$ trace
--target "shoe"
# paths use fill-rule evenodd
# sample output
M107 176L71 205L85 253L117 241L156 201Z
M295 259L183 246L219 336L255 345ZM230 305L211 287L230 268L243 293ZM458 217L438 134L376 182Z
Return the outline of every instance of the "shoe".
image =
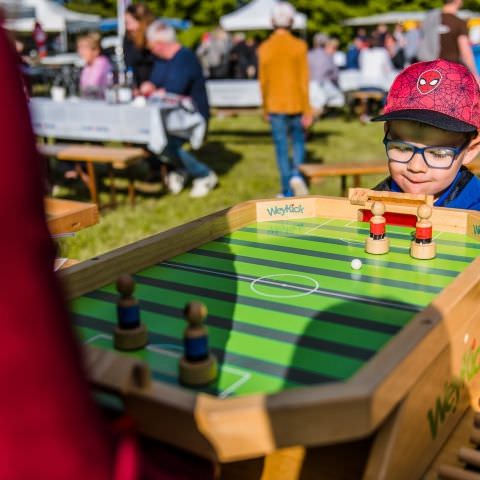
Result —
M166 181L167 187L172 194L176 195L180 193L183 189L185 185L185 177L177 172L173 171L167 175Z
M294 176L290 179L289 184L291 189L292 189L294 196L301 196L308 195L309 191L307 186L304 180L299 176Z
M218 183L218 178L216 174L212 171L205 177L197 178L193 180L193 184L192 188L190 192L190 197L195 198L200 198L206 196Z

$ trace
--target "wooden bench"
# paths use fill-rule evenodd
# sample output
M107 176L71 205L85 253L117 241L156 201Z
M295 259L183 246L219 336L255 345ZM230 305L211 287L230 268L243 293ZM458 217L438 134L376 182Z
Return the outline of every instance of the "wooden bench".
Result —
M353 176L353 187L360 187L360 180L362 175L371 175L388 174L388 166L386 160L382 162L359 164L361 163L329 164L304 164L300 166L300 171L312 184L319 183L326 177L341 177L341 196L347 196L347 176ZM467 166L472 172L476 174L480 173L480 159L477 159Z
M52 235L56 235L75 232L98 223L99 219L98 208L96 204L53 198L45 198L44 202L48 228Z
M50 145L40 144L37 146L39 153L46 157L55 157L59 160L78 162L85 162L87 169L87 175L84 174L80 166L77 166L77 170L82 180L86 183L90 193L91 200L100 207L100 201L97 188L97 184L95 168L96 163L107 164L109 167L108 171L110 188L110 201L111 205L116 205L116 194L114 178L114 170L126 170L128 181L128 197L131 205L135 205L135 195L134 180L130 167L146 156L146 152L142 148L122 147L111 147L87 145L65 144Z
M346 93L347 103L350 107L350 116L353 116L353 111L355 107L355 103L358 102L360 106L358 110L358 115L361 119L362 116L367 114L368 106L369 101L375 102L379 105L385 97L386 93L378 90L357 90Z
M47 224L49 231L52 236L60 236L58 235L73 233L98 223L99 219L98 208L96 204L61 199L51 198L45 198L44 202ZM58 258L55 260L54 271L62 270L78 263L78 260L65 258Z

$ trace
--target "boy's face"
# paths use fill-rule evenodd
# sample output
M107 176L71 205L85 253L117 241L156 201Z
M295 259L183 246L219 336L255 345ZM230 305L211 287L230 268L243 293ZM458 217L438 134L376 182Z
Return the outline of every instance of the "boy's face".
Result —
M425 162L421 154L416 153L408 163L389 162L390 174L403 192L415 194L431 194L438 196L450 186L461 166L470 163L479 152L480 148L479 138L474 138L458 155L449 169L430 168ZM457 147L464 145L467 139L466 134L447 131L426 125L419 125L418 123L404 120L395 120L385 123L385 129L389 133L387 138L410 143L418 147L432 146Z

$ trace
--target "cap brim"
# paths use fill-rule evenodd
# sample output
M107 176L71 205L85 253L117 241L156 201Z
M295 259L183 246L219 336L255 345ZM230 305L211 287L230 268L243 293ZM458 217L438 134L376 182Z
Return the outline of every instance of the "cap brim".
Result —
M405 120L423 123L437 128L453 132L466 133L470 133L478 130L475 126L441 113L429 110L410 109L408 110L400 110L384 114L373 118L372 121Z

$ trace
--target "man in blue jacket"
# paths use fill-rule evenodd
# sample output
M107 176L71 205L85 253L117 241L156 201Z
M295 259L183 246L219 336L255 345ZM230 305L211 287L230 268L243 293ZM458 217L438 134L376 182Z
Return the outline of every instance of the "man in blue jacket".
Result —
M155 58L150 80L142 84L140 90L142 94L148 96L155 92L161 91L190 97L197 110L208 123L209 115L209 105L206 90L205 81L200 63L194 53L180 44L177 40L175 30L159 20L151 24L147 31L147 39L148 45ZM178 193L182 190L188 176L193 179L193 185L189 196L198 198L206 195L219 183L216 175L208 166L201 162L190 152L183 149L185 139L168 134L167 154L180 166L180 171L170 172L167 181L171 193Z

